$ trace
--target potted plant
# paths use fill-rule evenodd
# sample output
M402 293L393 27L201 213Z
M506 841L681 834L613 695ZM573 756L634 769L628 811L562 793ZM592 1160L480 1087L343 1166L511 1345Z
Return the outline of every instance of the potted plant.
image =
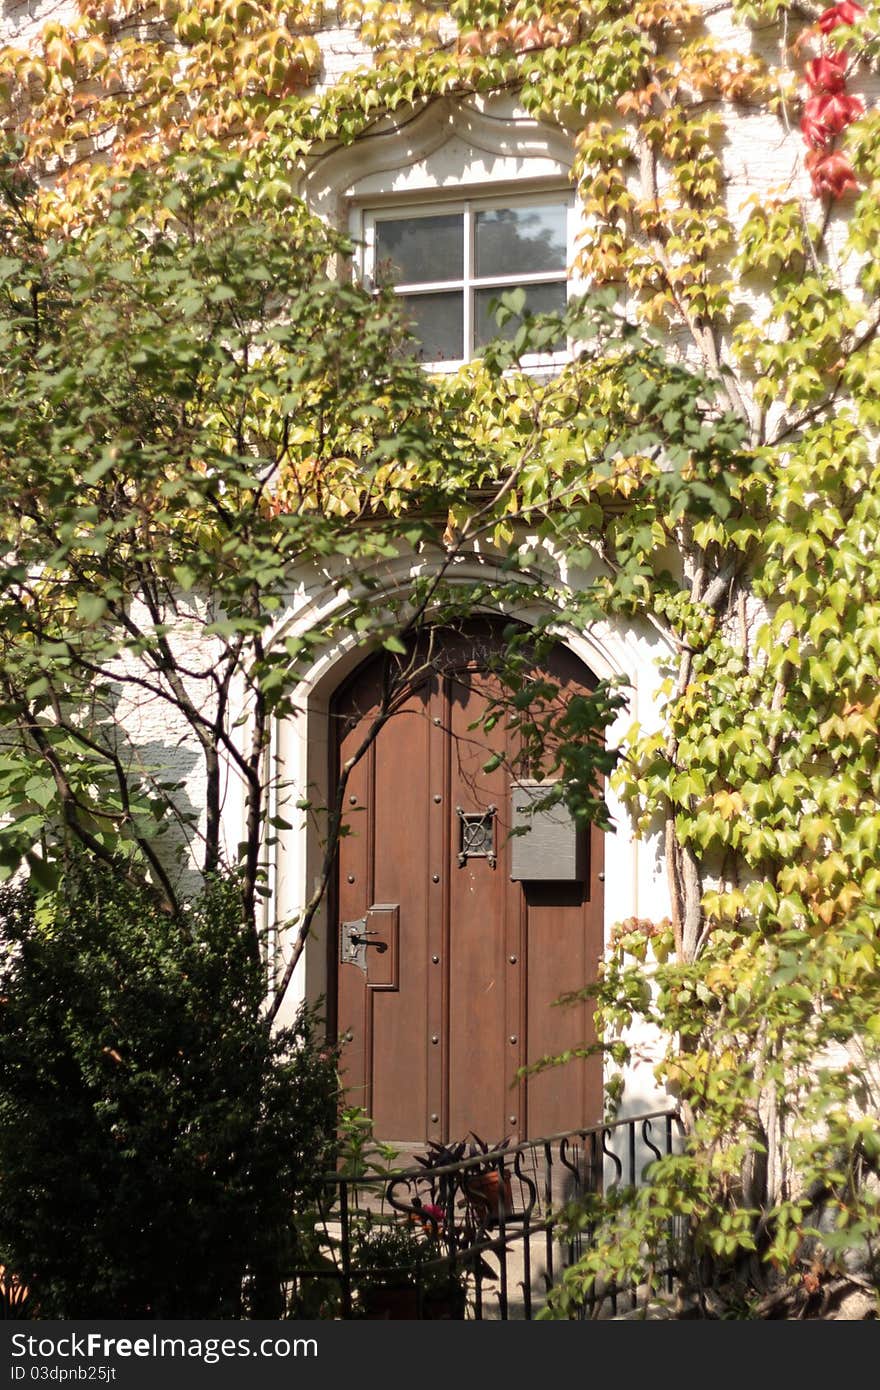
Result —
M502 1217L506 1220L515 1218L511 1170L505 1152L510 1141L508 1137L496 1145L491 1145L471 1131L466 1139L450 1143L431 1141L426 1152L413 1156L422 1169L430 1188L431 1199L446 1214L454 1210L464 1210L461 1235L467 1240L474 1240L479 1232L499 1223ZM398 1202L391 1202L402 1210Z
M360 1317L371 1319L406 1320L421 1319L459 1319L464 1317L466 1270L444 1251L439 1235L442 1213L428 1204L420 1221L411 1217L384 1222L369 1219L353 1233L351 1253L352 1267L352 1285Z
M480 1224L487 1226L496 1223L501 1217L510 1218L514 1215L511 1175L505 1161L504 1151L509 1143L509 1138L491 1146L472 1131L469 1137L471 1142L465 1144L463 1158L480 1160L472 1163L462 1170L462 1186L466 1197Z

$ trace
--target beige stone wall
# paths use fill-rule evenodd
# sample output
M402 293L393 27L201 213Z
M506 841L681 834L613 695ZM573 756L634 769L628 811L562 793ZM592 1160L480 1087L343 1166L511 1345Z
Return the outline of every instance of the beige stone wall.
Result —
M76 7L72 0L0 0L0 43L14 43L24 45L31 41L38 33L43 24L55 19L66 20L75 13Z

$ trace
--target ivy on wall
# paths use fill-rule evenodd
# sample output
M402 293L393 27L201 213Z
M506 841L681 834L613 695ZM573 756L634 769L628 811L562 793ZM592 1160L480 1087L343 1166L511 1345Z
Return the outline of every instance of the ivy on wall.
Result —
M593 576L579 593L561 596L570 623L614 612L659 628L668 651L660 732L631 729L615 778L639 828L663 839L671 915L622 924L595 990L602 1046L625 1062L628 1025L647 1016L668 1045L657 1074L680 1098L692 1136L685 1152L659 1166L658 1181L614 1214L614 1237L568 1273L553 1310L567 1316L603 1276L654 1278L651 1254L679 1216L709 1284L741 1315L761 1305L769 1270L790 1296L811 1294L856 1247L869 1265L879 1229L877 1108L880 989L877 955L880 816L880 497L876 437L880 416L880 144L875 89L880 43L879 7L747 0L707 7L681 0L429 4L346 0L338 17L363 43L365 60L330 84L320 84L325 6L265 0L215 0L197 5L81 2L76 23L47 25L36 45L0 55L8 125L18 136L17 165L51 180L41 211L47 227L77 226L100 214L107 181L92 159L96 144L119 175L222 140L246 162L248 195L283 211L299 178L327 151L396 125L440 99L468 102L512 92L528 114L570 134L583 223L574 267L595 292L569 308L565 326L583 350L553 381L540 383L515 371L517 354L555 327L527 322L515 347L501 347L438 384L435 408L466 443L467 469L449 509L458 545L486 527L485 505L468 499L492 493L491 540L506 552L524 528ZM328 481L337 511L405 514L416 506L424 460L400 458L367 481L340 452L322 460L314 431L291 438L275 506L324 506ZM775 177L765 176L760 151L773 148ZM821 1228L821 1260L810 1239Z

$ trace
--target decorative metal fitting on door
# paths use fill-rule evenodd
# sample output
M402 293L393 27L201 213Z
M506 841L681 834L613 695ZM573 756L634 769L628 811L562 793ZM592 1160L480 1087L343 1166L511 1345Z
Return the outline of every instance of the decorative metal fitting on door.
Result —
M354 964L366 974L367 968L367 947L373 947L379 955L388 951L388 945L384 940L374 941L368 938L379 934L375 931L367 928L367 917L341 923L340 959L343 964Z
M463 868L469 858L485 858L493 870L496 866L494 823L497 808L491 804L484 813L467 813L459 805L456 809L460 824L460 837L458 859L458 866Z

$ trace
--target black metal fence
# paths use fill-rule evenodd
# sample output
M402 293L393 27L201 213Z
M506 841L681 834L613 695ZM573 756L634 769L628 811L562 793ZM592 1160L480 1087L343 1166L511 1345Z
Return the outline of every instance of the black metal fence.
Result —
M478 1139L452 1146L433 1145L407 1168L328 1174L324 1184L325 1197L306 1238L308 1257L290 1276L284 1299L291 1316L504 1320L532 1318L563 1269L577 1260L592 1237L589 1225L571 1235L559 1215L570 1203L650 1181L650 1163L674 1151L683 1126L675 1112L659 1112L514 1145L486 1146ZM604 1291L612 1312L633 1293L612 1289Z

